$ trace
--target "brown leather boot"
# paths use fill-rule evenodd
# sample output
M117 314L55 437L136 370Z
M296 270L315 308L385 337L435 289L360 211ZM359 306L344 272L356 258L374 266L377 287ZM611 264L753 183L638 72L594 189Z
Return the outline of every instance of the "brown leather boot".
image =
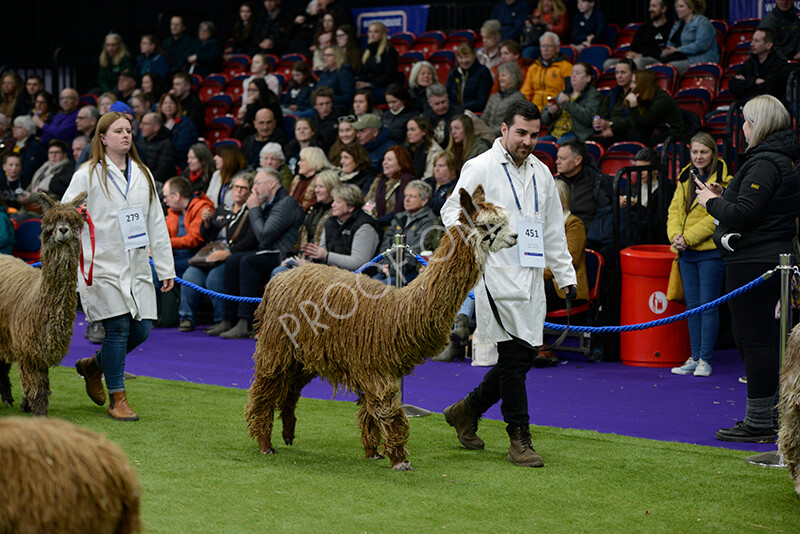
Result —
M106 394L102 380L102 370L96 362L95 357L78 359L75 365L78 374L84 378L86 386L86 391L90 399L98 405L103 406L106 400Z
M485 446L484 442L476 433L480 415L476 414L466 403L464 398L458 402L448 407L444 411L444 415L448 424L456 429L458 438L462 445L468 449L475 450L483 450Z
M538 455L532 447L530 431L528 425L524 425L515 428L510 435L510 445L507 460L518 466L543 467L544 465L542 457Z
M108 416L119 421L138 421L139 419L137 414L132 410L128 404L125 390L121 391L115 392L110 395L110 401L108 411Z

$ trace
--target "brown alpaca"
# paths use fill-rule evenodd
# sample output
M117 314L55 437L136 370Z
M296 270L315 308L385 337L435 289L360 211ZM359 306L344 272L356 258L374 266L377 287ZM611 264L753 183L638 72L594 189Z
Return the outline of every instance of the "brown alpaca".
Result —
M17 258L0 254L0 330L0 397L6 407L13 403L9 377L10 363L18 362L23 396L21 407L23 411L45 416L50 395L48 369L60 363L68 351L75 321L77 302L77 276L80 248L80 230L85 220L77 209L87 197L84 192L69 204L59 204L41 193L41 203L43 208L42 227L41 269L34 268Z
M516 233L508 227L508 212L484 201L483 187L478 187L472 198L463 188L459 191L462 210L460 222L446 233L426 270L405 288L397 289L367 277L326 265L306 265L275 277L266 286L263 299L256 313L258 340L255 355L255 374L245 412L251 438L256 438L263 454L275 454L271 439L275 408L281 411L284 443L291 445L295 435L295 408L303 388L316 376L357 394L360 408L357 416L366 457L372 459L384 458L378 451L380 444L395 470L413 469L407 459L408 422L398 397L399 379L408 374L427 357L438 353L446 343L457 311L481 275L488 254L516 244Z
M139 507L141 490L134 470L119 447L103 436L57 419L5 417L0 420L0 466L0 531L19 534L60 533L131 533L140 531Z
M779 450L783 455L795 485L795 490L800 497L800 325L793 328L787 344L780 382L780 428L777 440Z

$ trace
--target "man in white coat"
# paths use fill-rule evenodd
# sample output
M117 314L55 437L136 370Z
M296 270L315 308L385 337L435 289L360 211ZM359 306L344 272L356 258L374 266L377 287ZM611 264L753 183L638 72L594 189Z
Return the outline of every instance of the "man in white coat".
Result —
M519 240L517 245L492 254L486 262L484 277L475 289L477 320L476 341L480 343L497 343L498 361L476 388L463 399L444 410L447 422L456 428L459 440L466 448L482 450L485 444L476 434L478 420L482 414L499 401L510 439L508 460L520 466L542 467L544 463L531 444L526 386L526 375L537 353L536 347L543 344L543 326L546 310L543 274L545 265L550 267L558 284L568 295L576 292L576 277L567 245L561 206L553 178L547 167L531 154L536 143L541 123L539 110L533 103L514 102L508 109L501 126L502 138L495 140L492 149L465 163L455 190L465 189L470 193L482 184L487 201L510 210L510 223L517 228ZM440 212L446 227L456 225L459 213L458 195L451 195Z

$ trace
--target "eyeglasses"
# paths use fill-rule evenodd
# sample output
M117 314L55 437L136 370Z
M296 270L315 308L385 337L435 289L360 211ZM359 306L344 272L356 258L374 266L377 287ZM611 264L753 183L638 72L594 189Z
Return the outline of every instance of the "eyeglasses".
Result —
M341 116L337 118L338 123L346 122L351 123L353 123L357 121L357 117L354 115L348 115L344 116Z

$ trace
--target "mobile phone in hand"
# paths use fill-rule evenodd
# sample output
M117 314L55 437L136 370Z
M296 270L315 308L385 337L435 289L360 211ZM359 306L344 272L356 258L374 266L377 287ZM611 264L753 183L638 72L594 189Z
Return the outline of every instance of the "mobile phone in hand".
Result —
M693 167L690 171L690 172L696 183L698 182L703 185L702 186L702 187L707 188L707 186L703 179L701 178L694 168Z

